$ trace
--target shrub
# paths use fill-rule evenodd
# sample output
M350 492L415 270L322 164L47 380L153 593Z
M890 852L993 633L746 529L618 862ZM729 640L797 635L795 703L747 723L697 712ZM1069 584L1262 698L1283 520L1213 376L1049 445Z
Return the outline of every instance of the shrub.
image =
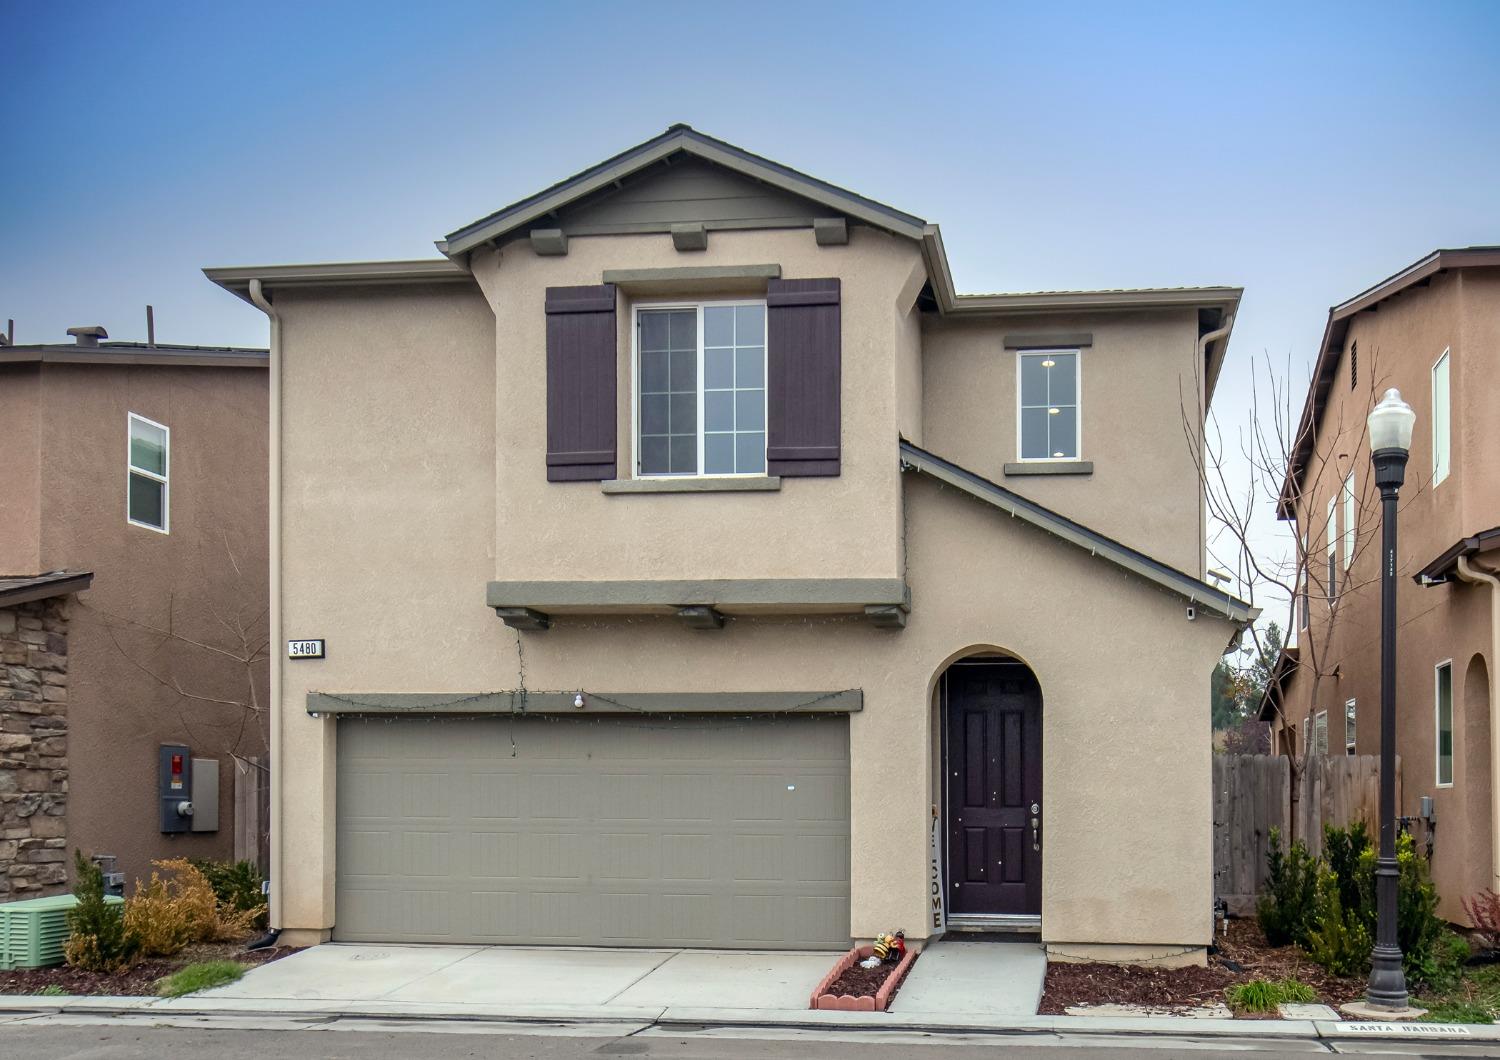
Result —
M155 867L173 874L165 879L154 870L148 884L137 882L136 891L125 903L125 923L139 936L144 952L149 955L166 956L175 954L191 943L238 939L248 933L259 911L237 911L221 905L207 877L186 859L153 861Z
M1363 911L1365 906L1360 886L1360 858L1370 846L1370 837L1363 821L1356 821L1347 828L1324 827L1324 849L1327 868L1337 876L1341 906L1346 911ZM1373 932L1373 923L1367 925Z
M1293 842L1288 851L1283 851L1280 830L1272 827L1269 838L1267 892L1257 904L1257 918L1269 945L1280 947L1292 943L1303 943L1316 910L1317 863L1301 840Z
M176 997L229 984L241 978L246 970L244 965L231 961L210 961L188 965L164 980L159 987L159 994L168 997Z
M1493 891L1487 889L1461 900L1461 904L1474 925L1474 934L1477 940L1486 951L1500 949L1500 896Z
M1445 924L1436 914L1438 897L1429 875L1426 861L1417 853L1413 836L1403 832L1397 838L1398 889L1397 900L1397 933L1406 975L1411 983L1427 983L1440 972L1436 947L1445 930ZM1359 887L1361 898L1361 912L1369 934L1374 937L1377 921L1375 870L1377 855L1375 847L1367 847L1359 857Z
M1274 1012L1280 1004L1313 1002L1317 1000L1316 992L1309 986L1294 979L1276 981L1253 979L1241 984L1236 984L1226 989L1226 998L1231 1006L1238 1010L1252 1012Z
M264 928L267 917L267 902L262 890L262 876L253 862L246 860L235 862L218 861L210 859L193 859L190 863L206 877L214 892L223 914L251 914L251 921L247 926L251 928Z
M131 931L119 906L106 903L103 874L99 866L82 854L81 850L75 850L75 895L79 902L66 916L71 934L64 947L65 961L71 966L93 972L114 973L125 970L133 964L139 953L139 941Z
M1310 958L1334 975L1355 976L1369 970L1372 945L1371 936L1358 909L1345 910L1340 899L1340 884L1334 872L1324 872L1319 877L1317 885L1317 906L1314 926L1308 931L1304 946Z

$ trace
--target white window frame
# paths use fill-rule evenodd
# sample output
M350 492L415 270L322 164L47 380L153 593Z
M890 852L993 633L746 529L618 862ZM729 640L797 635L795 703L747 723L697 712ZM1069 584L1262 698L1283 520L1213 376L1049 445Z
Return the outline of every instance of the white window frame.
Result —
M1433 477L1432 482L1434 487L1445 481L1451 471L1451 347L1447 347L1431 367L1431 389ZM1441 369L1443 380L1443 407L1440 415L1438 396L1438 376Z
M1083 348L1058 347L1053 348L1026 348L1016 350L1015 373L1015 451L1016 461L1022 463L1066 463L1085 460L1082 439L1084 417L1083 406ZM1075 356L1075 435L1074 456L1025 458L1022 440L1022 367L1025 357L1047 354L1070 354Z
M1434 664L1434 777L1436 788L1450 788L1454 787L1453 772L1457 756L1456 737L1456 729L1453 712L1454 689L1453 678L1453 660L1450 658ZM1448 675L1449 688L1450 774L1448 781L1442 781L1441 727L1441 711L1439 675L1446 668Z
M1353 470L1344 479L1342 490L1344 527L1342 536L1343 546L1343 568L1346 572L1351 568L1357 545L1357 513Z
M705 440L704 419L704 309L708 307L758 306L765 313L767 304L765 298L732 299L641 301L632 303L631 326L631 356L629 397L631 408L631 478L645 480L666 480L740 478L753 479L769 477L769 459L764 460L764 468L761 472L706 473L704 455ZM639 361L640 311L679 310L696 309L696 397L697 471L692 473L641 474L639 461L640 371ZM763 432L769 445L769 322L767 318L763 323Z
M171 452L170 427L133 412L127 412L127 459L125 499L127 520L129 524L166 535L170 533L170 490ZM130 511L130 479L133 473L162 484L162 525L158 526L132 518ZM166 474L158 474L147 469L135 466L132 461L133 423L137 421L162 431L164 435L163 463Z
M1304 716L1302 724L1302 735L1303 753L1304 757L1309 757L1313 752L1312 727L1312 718L1310 714Z
M1330 496L1327 505L1326 561L1326 579L1325 592L1330 605L1337 600L1338 588L1337 556L1339 539L1338 532L1338 497Z
M1328 729L1327 710L1317 711L1314 717L1312 735L1313 753L1328 756Z
M1355 733L1350 732L1350 720L1355 719L1355 728L1357 734L1357 701L1354 697L1345 701L1344 722L1344 728L1345 734L1344 741L1346 753L1350 755L1355 754L1356 748Z
M1306 630L1310 625L1310 580L1311 558L1309 550L1309 533L1304 529L1301 534L1302 552L1302 569L1300 573L1301 583L1299 598L1299 629Z

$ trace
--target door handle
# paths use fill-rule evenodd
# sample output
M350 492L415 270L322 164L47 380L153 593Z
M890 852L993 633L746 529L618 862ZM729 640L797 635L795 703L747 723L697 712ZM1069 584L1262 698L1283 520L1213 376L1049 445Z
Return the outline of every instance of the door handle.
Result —
M1039 831L1040 820L1039 813L1040 811L1039 804L1033 803L1031 807L1032 816L1030 822L1032 831L1033 851L1040 852Z

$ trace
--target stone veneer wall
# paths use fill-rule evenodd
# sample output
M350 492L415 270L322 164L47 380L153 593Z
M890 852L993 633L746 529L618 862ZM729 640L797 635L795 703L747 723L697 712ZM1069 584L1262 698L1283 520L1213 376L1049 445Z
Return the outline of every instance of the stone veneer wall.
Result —
M68 888L66 820L68 782L67 737L68 596L0 607L0 902L63 893Z

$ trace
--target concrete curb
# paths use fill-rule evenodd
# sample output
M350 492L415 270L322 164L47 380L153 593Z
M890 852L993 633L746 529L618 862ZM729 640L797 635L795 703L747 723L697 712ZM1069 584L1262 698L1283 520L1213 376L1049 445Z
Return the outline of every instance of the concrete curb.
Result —
M899 1031L940 1034L1153 1036L1259 1039L1455 1041L1500 1042L1500 1025L1416 1024L1377 1024L1345 1021L1187 1019L1179 1017L997 1016L977 1014L864 1012L794 1009L745 1009L686 1007L565 1006L463 1006L371 1000L355 1001L189 997L173 999L142 997L0 995L0 1020L22 1014L122 1016L163 1015L209 1017L262 1017L304 1021L350 1019L615 1024L639 1028L649 1026L687 1030L710 1028Z

